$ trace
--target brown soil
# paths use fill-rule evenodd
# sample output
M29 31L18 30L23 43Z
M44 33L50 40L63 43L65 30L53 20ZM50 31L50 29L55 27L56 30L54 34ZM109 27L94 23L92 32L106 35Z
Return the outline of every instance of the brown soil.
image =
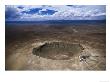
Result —
M6 47L5 64L6 70L106 70L106 29L105 25L101 24L102 25L51 25L45 24L47 25L28 24L6 24Z

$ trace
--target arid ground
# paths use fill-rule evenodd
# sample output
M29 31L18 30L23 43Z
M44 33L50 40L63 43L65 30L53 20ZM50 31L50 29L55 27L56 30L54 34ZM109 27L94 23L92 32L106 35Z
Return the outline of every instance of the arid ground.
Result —
M77 25L55 24L26 24L28 23L23 24L17 23L14 24L10 23L6 23L5 33L6 32L5 38L6 42L5 47L6 45L5 64L5 69L8 70L66 70L81 71L92 70L101 71L106 70L106 25L104 24L81 24Z

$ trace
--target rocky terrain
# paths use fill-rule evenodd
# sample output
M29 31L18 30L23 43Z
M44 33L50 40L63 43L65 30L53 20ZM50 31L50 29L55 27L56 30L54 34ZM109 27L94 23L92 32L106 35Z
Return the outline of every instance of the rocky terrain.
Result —
M6 24L6 37L5 35L6 42L5 46L6 44L5 66L6 70L72 70L74 71L79 70L77 71L86 70L93 70L99 71L106 70L106 28L105 24L91 25L93 24L81 25L61 25L47 24L43 25L39 24Z

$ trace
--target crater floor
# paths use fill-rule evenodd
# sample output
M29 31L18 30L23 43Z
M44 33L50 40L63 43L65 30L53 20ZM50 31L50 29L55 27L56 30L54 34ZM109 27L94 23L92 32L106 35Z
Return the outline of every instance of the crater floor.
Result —
M40 47L34 48L33 49L33 54L35 54L37 56L49 59L58 60L66 60L70 59L74 56L81 52L82 52L83 47L79 44L73 44L61 42L51 42L49 43L43 43L45 44L38 46Z

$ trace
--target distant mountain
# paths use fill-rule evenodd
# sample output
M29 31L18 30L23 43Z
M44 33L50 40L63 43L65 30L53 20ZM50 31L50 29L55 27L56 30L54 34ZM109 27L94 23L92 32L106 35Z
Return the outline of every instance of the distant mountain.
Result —
M106 20L48 20L46 21L6 21L6 23L30 23L43 24L93 24L102 23L106 23Z

